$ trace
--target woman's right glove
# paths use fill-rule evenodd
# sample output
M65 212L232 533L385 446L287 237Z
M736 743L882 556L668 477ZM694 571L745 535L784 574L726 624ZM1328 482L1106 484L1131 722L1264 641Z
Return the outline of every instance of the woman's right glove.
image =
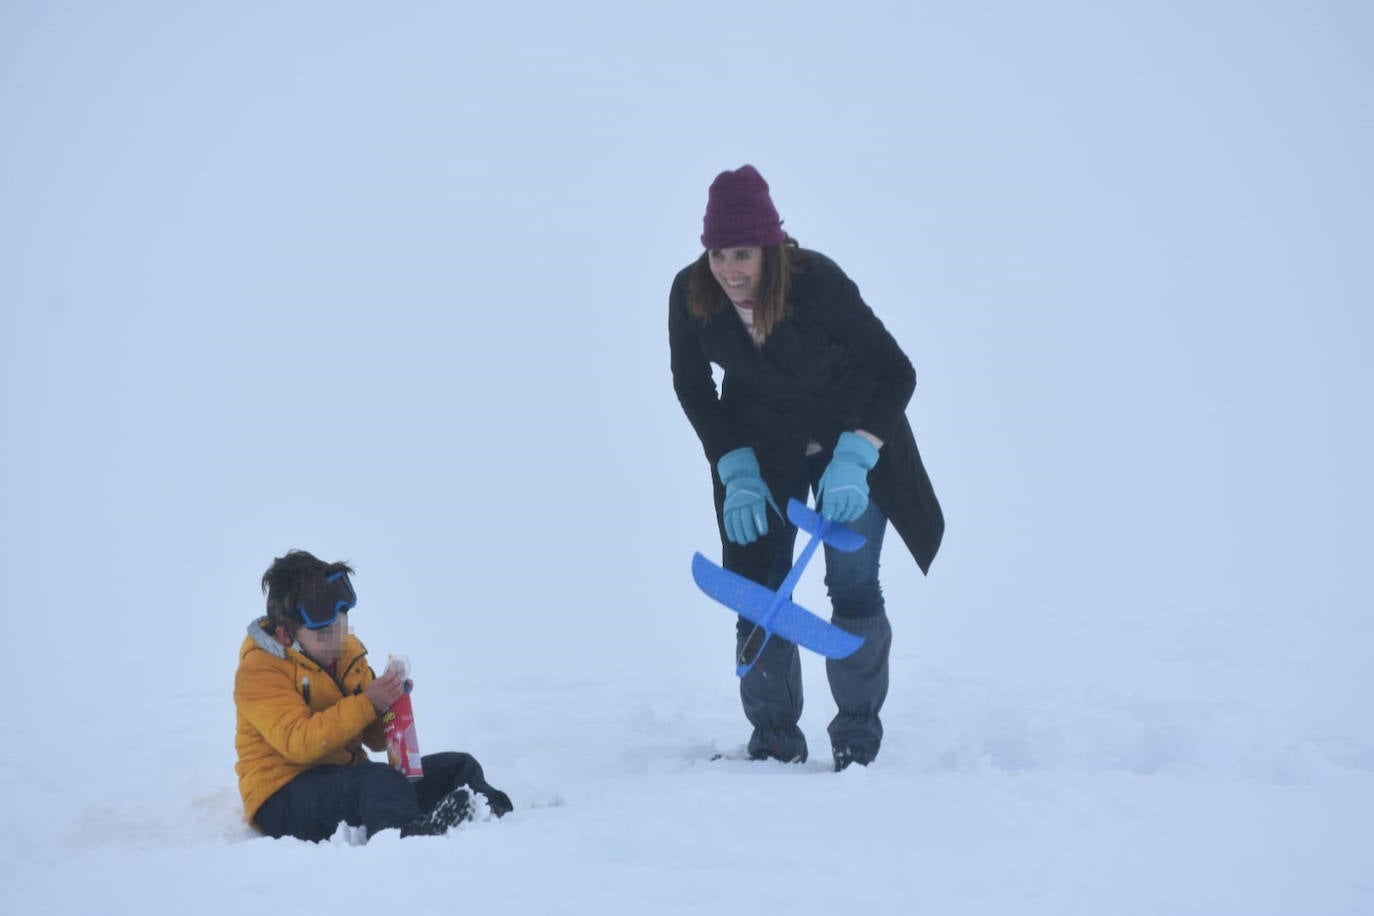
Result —
M727 538L737 545L747 545L768 533L767 507L771 506L778 511L770 492L763 480L755 452L748 446L730 451L718 460L717 470L726 490L723 512L723 520Z

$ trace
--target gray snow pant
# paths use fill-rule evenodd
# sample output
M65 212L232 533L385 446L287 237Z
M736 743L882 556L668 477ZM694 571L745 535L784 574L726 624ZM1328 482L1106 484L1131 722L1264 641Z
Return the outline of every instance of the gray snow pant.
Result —
M877 755L884 734L879 714L887 695L889 683L889 658L892 634L888 617L884 616L863 618L833 618L832 622L840 628L863 637L866 641L853 654L843 659L826 659L827 676L838 710L828 727L832 748L837 758L843 757L865 764L870 763Z
M769 639L756 663L740 680L740 695L746 717L754 728L748 744L749 756L759 759L773 758L787 762L806 762L808 755L806 739L798 725L803 705L803 692L799 650L795 644L776 636ZM743 651L748 634L740 631L737 636L737 660Z

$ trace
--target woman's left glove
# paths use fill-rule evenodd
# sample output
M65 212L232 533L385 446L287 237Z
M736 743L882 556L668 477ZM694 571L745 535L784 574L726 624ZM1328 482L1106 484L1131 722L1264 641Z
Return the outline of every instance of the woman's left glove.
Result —
M879 457L878 449L866 438L853 432L841 433L835 447L832 459L820 479L817 492L822 518L841 523L853 521L865 512L869 502L868 474L875 466Z

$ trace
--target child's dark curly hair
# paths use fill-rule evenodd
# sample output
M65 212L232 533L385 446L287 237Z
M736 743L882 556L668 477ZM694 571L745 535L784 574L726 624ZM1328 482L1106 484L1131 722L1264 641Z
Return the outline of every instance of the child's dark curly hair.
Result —
M296 609L323 589L327 577L341 571L351 575L355 572L347 562L326 563L308 552L301 550L291 550L285 556L276 558L262 577L261 586L266 598L267 615L272 625L285 627L290 634L294 635L303 622Z

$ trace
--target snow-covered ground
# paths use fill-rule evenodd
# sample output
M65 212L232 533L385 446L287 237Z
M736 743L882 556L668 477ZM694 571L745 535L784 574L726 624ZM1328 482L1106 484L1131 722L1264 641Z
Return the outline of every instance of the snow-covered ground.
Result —
M360 911L521 913L1364 914L1374 911L1374 697L1367 670L1372 644L1374 337L1371 14L1356 4L999 5L843 4L809 13L785 4L501 4L448 13L315 3L198 5L15 2L0 14L0 360L0 616L7 639L0 767L0 914L224 913L350 906ZM717 555L705 460L670 391L665 312L671 274L694 256L709 179L748 160L762 169L790 231L843 265L913 359L920 383L909 412L950 523L945 547L927 580L891 538L883 570L895 640L885 748L874 767L829 773L825 726L833 710L820 661L806 656L808 765L710 760L743 747L730 614L694 590L690 554ZM518 809L435 840L271 841L245 826L234 781L232 675L243 628L262 605L256 582L273 557L294 546L357 565L355 627L375 656L409 655L421 749L472 751ZM824 612L819 565L802 580L798 602Z
M248 907L342 904L422 912L708 912L742 906L756 912L1125 913L1360 913L1371 899L1368 826L1374 816L1374 755L1359 718L1281 702L1273 689L1260 702L1222 697L1196 668L1190 698L1024 678L974 676L918 648L907 617L883 756L875 766L834 775L820 759L801 766L709 760L714 751L735 752L742 737L726 659L702 651L698 677L683 665L552 655L537 660L516 656L507 672L473 648L416 694L422 747L471 749L520 807L506 819L466 825L442 839L407 842L386 834L359 848L347 829L322 846L255 837L243 824L228 765L231 710L222 693L226 664L206 662L207 684L146 705L130 701L118 721L78 720L82 743L69 767L9 767L10 811L25 823L8 837L10 913L232 912ZM804 724L816 750L824 749L823 671L810 664L811 706ZM438 666L463 629L453 625L419 641L428 665ZM650 656L664 653L665 624L658 624L644 647Z

